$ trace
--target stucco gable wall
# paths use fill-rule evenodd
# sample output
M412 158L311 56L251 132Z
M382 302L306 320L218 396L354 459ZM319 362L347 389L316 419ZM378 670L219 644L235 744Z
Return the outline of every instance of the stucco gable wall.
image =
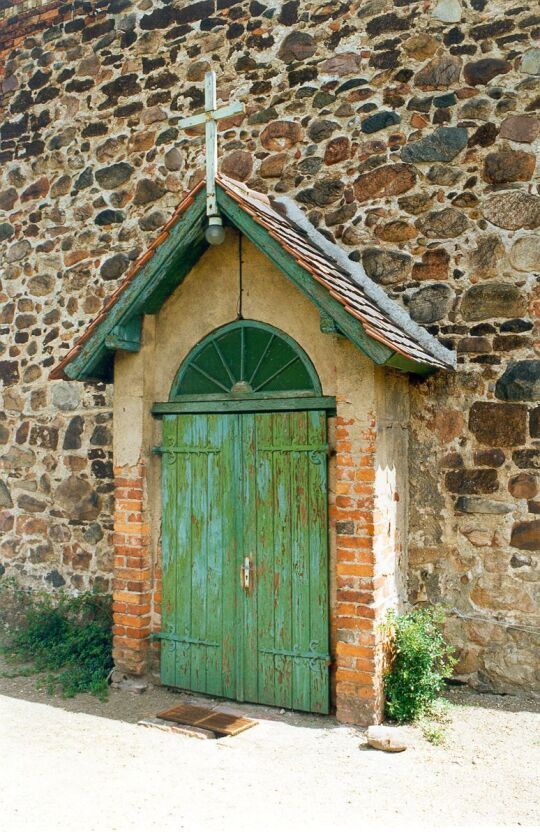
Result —
M156 350L159 360L156 375L156 396L165 401L178 368L193 346L213 330L236 319L238 310L239 286L239 249L237 232L229 228L224 245L209 248L182 284L167 301L156 318ZM310 357L317 369L325 395L335 395L337 391L337 362L342 360L333 344L336 339L321 332L318 312L314 305L299 292L271 261L246 239L242 237L242 314L245 319L253 319L270 324L287 333L299 343ZM357 363L364 381L372 377L372 364L355 349L349 363Z

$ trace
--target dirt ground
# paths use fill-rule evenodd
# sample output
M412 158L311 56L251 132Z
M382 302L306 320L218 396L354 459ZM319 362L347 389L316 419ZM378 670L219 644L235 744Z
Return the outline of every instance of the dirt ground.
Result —
M9 832L24 830L76 830L80 832L143 832L249 830L327 829L408 828L535 827L540 824L540 702L525 698L480 695L463 688L450 690L450 720L444 745L428 744L418 727L405 728L411 745L403 754L388 754L366 748L361 729L337 724L333 718L305 715L256 706L227 703L229 709L259 719L255 727L234 738L203 740L136 725L139 719L152 716L168 705L197 699L156 687L140 695L114 690L106 703L86 695L66 701L36 690L34 677L0 678L0 723L1 775L0 828Z

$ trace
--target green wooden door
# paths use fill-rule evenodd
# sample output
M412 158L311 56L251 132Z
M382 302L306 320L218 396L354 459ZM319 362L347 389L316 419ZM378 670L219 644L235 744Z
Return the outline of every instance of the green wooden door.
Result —
M164 424L163 495L163 637L161 675L165 684L246 701L325 713L329 710L328 669L328 568L327 543L326 417L323 411L165 416Z
M166 416L163 425L163 572L161 677L165 684L221 696L234 697L236 692L236 629L235 625L237 592L236 561L238 546L235 521L236 475L235 453L238 425L235 416L213 415Z

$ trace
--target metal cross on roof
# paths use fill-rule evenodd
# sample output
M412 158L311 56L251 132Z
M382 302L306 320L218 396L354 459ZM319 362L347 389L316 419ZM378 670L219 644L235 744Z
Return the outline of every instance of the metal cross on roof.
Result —
M178 127L187 128L205 124L206 154L206 180L207 202L207 214L208 218L219 217L219 212L217 207L215 179L217 171L217 123L220 119L244 112L244 103L236 102L217 108L216 81L215 71L210 70L205 75L205 111L201 114L185 118L178 122Z

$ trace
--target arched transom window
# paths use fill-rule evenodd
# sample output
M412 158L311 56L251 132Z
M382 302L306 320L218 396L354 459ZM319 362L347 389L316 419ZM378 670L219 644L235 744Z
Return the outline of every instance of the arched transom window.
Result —
M294 340L281 331L260 322L242 320L223 326L206 337L193 349L182 364L171 389L171 400L186 396L208 395L225 397L238 395L257 396L292 391L316 395L320 394L321 388L317 374L309 358Z

